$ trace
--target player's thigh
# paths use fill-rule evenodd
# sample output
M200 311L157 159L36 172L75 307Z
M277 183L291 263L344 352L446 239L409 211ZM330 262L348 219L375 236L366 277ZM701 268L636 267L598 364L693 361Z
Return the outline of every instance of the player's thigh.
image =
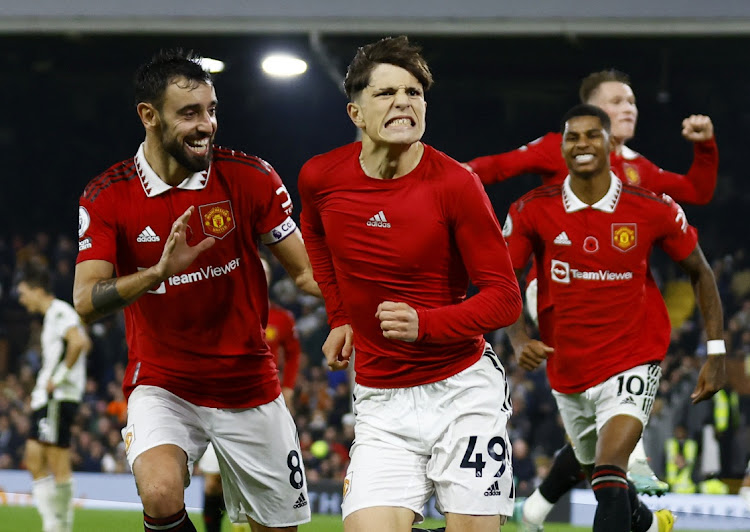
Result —
M415 513L407 508L388 506L380 506L361 509L347 516L344 520L344 532L380 532L384 531L395 532L411 532Z
M512 411L504 369L496 355L489 349L473 366L446 380L445 384L459 392L454 395L451 390L441 390L443 397L436 395L429 399L436 404L445 401L444 408L440 409L440 421L445 424L433 445L432 455L427 466L427 477L434 482L437 498L437 508L442 512L479 516L512 515L514 502L513 475L511 457L511 443L508 436L507 425Z
M564 394L553 390L554 397L567 434L570 439L576 458L581 465L590 465L595 463L597 436L597 424L595 404L584 393L574 394Z
M37 479L46 476L48 472L45 456L45 446L33 438L26 441L24 452L24 461L28 469L34 478Z
M235 523L244 521L246 515L256 522L271 528L283 528L307 522L311 518L305 475L296 427L281 395L273 401L258 407L239 410L214 410L211 425L211 438L220 466L225 502L229 518Z
M157 459L163 452L169 460L169 465L175 462L170 457L174 456L180 463L180 475L186 487L189 483L189 478L194 462L203 454L208 443L208 436L199 413L198 407L161 388L150 386L138 386L132 393L128 401L128 416L126 428L121 429L126 448L126 455L132 470L151 477L159 475L161 468L151 472L144 467L136 466L141 456L152 449L161 448L147 457L144 461L155 464ZM181 450L182 454L172 451L171 446ZM174 475L172 470L170 477Z
M505 523L505 517L496 515L466 515L462 514L446 513L446 529L449 531L474 532L496 532L500 529L501 525Z

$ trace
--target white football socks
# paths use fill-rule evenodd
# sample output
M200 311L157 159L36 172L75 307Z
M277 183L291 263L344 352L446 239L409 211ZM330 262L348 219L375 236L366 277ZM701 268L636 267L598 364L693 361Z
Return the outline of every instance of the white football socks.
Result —
M55 528L55 494L56 496L54 477L50 475L45 477L32 481L31 491L34 504L42 518L42 527L44 532L52 532Z

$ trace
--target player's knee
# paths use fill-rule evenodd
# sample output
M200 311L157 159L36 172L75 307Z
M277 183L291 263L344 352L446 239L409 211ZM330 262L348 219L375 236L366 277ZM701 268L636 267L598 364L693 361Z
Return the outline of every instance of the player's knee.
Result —
M138 483L138 491L144 507L144 511L150 516L156 518L170 516L180 511L184 505L184 487L182 482L174 478L161 477Z

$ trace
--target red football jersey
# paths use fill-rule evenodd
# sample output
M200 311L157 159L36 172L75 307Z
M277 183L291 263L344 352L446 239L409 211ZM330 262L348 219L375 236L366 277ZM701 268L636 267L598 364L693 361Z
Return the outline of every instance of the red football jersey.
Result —
M174 188L163 182L148 165L141 147L135 157L115 165L89 183L81 197L79 209L79 262L95 259L113 263L117 277L130 274L158 263L173 223L190 205L196 208L189 222L188 244L194 245L209 235L217 239L215 246L202 253L186 270L167 279L124 309L129 357L123 388L127 397L138 384L160 386L197 405L226 408L253 407L273 400L281 393L276 368L262 332L268 319L268 295L265 275L257 249L258 241L274 245L297 229L290 215L292 203L277 173L265 161L232 150L216 148L208 171L194 174Z
M649 274L649 257L654 246L659 246L676 261L684 260L697 245L697 232L688 223L681 208L667 196L659 197L641 188L625 185L612 173L611 187L604 198L592 206L585 205L573 194L567 179L563 184L540 187L527 194L511 206L504 229L513 263L516 268L523 268L533 253L538 265L539 291L548 293L554 306L549 343L555 350L548 358L547 371L552 388L563 393L579 393L618 373L647 362L664 359L670 334L664 301L653 297L654 283Z
M356 142L309 160L301 171L298 184L302 201L301 226L316 279L324 294L331 327L351 323L354 333L356 380L363 385L382 388L408 387L438 381L460 372L478 360L484 349L483 333L514 323L520 313L521 297L502 234L491 205L477 177L444 154L428 146L415 170L397 179L385 180L368 177L359 166L360 143ZM382 301L405 302L417 310L419 317L419 336L416 343L385 339L375 312ZM479 294L466 299L469 278L479 289Z
M675 201L693 204L706 204L711 200L716 186L718 171L718 148L714 139L694 143L694 160L686 175L682 175L663 170L640 154L624 146L620 155L612 151L610 155L611 170L625 183L642 187L658 194L669 194ZM533 173L541 175L544 185L561 183L569 173L561 153L562 134L558 133L549 133L520 148L504 153L476 158L468 163L479 176L484 184L493 184L522 174Z
M300 344L296 329L294 317L291 312L271 302L269 310L268 323L265 330L265 338L274 357L275 364L281 373L280 379L282 387L294 389L296 382L300 361Z

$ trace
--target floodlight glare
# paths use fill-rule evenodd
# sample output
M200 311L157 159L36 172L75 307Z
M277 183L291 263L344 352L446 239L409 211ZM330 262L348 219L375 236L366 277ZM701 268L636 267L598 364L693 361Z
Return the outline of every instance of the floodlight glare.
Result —
M218 73L223 71L225 67L224 62L212 58L202 57L200 63L202 68L206 71L213 73Z
M299 58L287 55L277 55L266 56L261 65L264 72L269 75L275 77L291 77L303 74L307 69L307 63Z

